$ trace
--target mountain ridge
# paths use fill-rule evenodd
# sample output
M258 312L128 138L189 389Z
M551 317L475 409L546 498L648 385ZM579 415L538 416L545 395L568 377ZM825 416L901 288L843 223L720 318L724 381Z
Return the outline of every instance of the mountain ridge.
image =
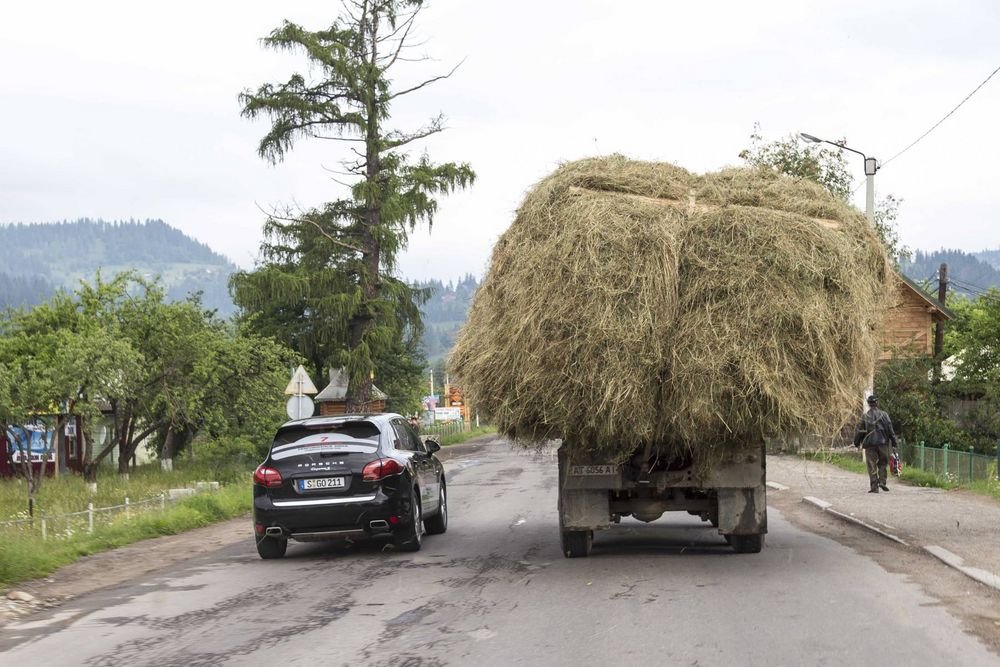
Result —
M76 220L46 223L36 222L16 222L0 225L0 247L4 248L7 260L0 270L0 306L18 307L35 305L42 302L58 289L74 290L81 280L92 281L99 270L106 278L126 270L135 270L147 278L160 277L170 299L182 299L192 292L201 292L203 306L217 310L224 318L236 311L228 293L228 276L238 268L233 262L204 243L196 240L159 219L106 221L102 219L81 218ZM45 283L52 287L46 292Z

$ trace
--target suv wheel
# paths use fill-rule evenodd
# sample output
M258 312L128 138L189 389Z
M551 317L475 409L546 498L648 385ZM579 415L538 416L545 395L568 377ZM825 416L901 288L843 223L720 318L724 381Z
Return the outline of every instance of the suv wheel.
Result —
M397 548L402 551L415 552L420 550L423 529L421 508L419 498L419 492L414 487L410 500L410 517L407 525L403 526L395 536L395 544Z
M259 556L263 559L274 559L281 558L285 555L287 547L287 539L280 539L269 537L263 537L257 541L257 549Z
M445 533L447 529L448 519L447 498L445 485L441 483L439 497L439 510L437 514L425 520L424 523L427 533L433 535Z

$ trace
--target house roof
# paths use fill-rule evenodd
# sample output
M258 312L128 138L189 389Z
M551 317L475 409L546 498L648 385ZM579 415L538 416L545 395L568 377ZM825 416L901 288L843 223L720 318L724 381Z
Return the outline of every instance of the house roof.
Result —
M314 397L314 402L327 402L342 401L346 400L348 385L348 375L345 368L329 369L329 384L318 394ZM388 396L373 384L371 400L387 400Z
M937 299L926 292L915 282L901 272L897 271L896 275L900 278L904 285L923 300L931 310L932 315L935 319L946 320L954 319L954 314L944 305Z

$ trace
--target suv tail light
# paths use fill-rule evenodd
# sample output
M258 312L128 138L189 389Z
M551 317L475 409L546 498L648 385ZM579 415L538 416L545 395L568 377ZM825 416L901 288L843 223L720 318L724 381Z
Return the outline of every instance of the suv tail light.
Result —
M379 481L387 477L399 474L403 472L403 466L395 460L390 458L380 458L369 463L363 468L362 475L362 480L366 482L372 482Z
M255 471L253 477L254 483L266 487L271 488L280 487L283 482L281 475L276 469L262 464Z

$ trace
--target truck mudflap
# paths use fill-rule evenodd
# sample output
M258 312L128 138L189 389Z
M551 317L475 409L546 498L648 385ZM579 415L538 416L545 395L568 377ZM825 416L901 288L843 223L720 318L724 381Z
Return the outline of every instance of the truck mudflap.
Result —
M722 488L718 490L718 524L719 532L725 535L755 535L767 533L767 515L765 486L761 485L751 488Z
M611 527L611 517L609 507L609 497L607 491L566 491L560 495L561 504L560 513L562 530L602 530Z

